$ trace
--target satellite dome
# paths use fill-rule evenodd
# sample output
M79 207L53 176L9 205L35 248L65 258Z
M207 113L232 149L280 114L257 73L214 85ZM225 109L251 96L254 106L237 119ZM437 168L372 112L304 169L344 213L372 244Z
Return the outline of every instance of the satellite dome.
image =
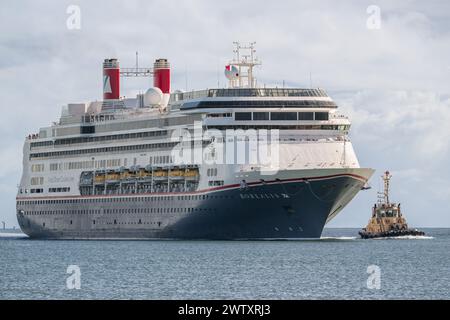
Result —
M225 74L226 78L230 80L237 79L239 77L239 73L237 68L235 66L231 65L226 65L225 68Z
M147 106L159 105L162 102L163 94L160 88L156 87L151 87L153 88L149 88L144 95L144 105Z

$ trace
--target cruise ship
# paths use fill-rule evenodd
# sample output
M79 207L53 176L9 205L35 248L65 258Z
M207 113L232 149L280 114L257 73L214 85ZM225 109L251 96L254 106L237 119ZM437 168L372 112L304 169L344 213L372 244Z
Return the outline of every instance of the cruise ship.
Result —
M319 238L326 223L335 217L365 186L374 170L360 167L348 135L351 123L347 117L338 113L336 104L322 88L279 88L258 85L254 72L260 64L253 43L245 45L235 42L234 56L225 67L227 87L193 91L170 90L171 69L168 59L156 59L152 68L120 68L118 59L105 59L103 63L103 100L83 103L71 103L63 107L60 119L25 138L23 149L23 169L16 200L17 218L22 231L32 238L59 239L310 239ZM120 81L126 81L127 77L153 78L153 83L134 98L120 97Z

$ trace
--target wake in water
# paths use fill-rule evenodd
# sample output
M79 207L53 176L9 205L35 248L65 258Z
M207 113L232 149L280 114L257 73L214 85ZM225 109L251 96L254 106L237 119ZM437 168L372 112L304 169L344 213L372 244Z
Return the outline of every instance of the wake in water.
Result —
M434 239L434 237L430 236L416 236L409 235L405 236L389 237L372 238L374 239L372 240L381 240L385 239L394 240L425 240Z
M329 236L324 237L320 237L319 239L292 238L285 238L275 239L271 238L265 239L259 239L257 240L276 241L286 240L289 241L351 241L356 240L361 238L354 236L334 236L336 237ZM431 236L414 236L410 235L408 236L387 237L383 237L368 239L364 240L429 240L435 238ZM0 232L0 239L15 239L28 238L27 234L19 233L4 233ZM238 239L241 240L256 240L254 239Z
M387 237L372 238L372 240L427 240L434 239L434 237L430 236L415 236L409 235L407 236ZM369 239L362 239L358 237L344 236L340 236L342 237L322 237L317 240L324 241L350 241L359 239L362 240L371 240Z
M345 236L338 236L336 237L330 237L310 238L256 238L258 239L250 238L252 239L245 238L235 239L232 241L344 241L355 240L356 238L357 237Z
M356 240L357 238L358 237L345 236L341 236L339 237L321 237L320 240L325 241L343 241Z
M22 233L0 233L0 238L8 238L12 239L17 238L27 238L28 236Z

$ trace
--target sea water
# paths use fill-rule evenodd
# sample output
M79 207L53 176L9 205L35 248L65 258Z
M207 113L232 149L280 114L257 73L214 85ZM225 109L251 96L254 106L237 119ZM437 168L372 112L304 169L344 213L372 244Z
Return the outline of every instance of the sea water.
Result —
M292 240L282 241L101 241L30 240L23 235L9 231L0 233L0 299L324 299L450 299L450 229L423 229L428 236L396 239L362 240L357 237L357 229L325 229L322 239L305 241Z

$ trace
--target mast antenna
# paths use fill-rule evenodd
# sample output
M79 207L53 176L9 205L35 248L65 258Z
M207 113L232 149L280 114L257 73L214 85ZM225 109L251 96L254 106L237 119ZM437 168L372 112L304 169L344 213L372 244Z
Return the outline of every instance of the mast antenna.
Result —
M187 68L187 64L185 64L185 91L188 92L188 79Z
M136 72L138 69L138 51L136 51Z
M229 87L234 88L256 88L256 79L253 75L253 68L258 65L261 65L261 63L255 55L256 53L255 46L256 42L252 42L248 44L244 45L237 41L233 43L236 48L232 51L235 55L234 59L230 61L229 66L233 66L237 68L237 76L229 78Z
M382 177L384 184L384 193L383 191L384 198L384 202L388 205L390 204L389 199L389 192L390 180L392 176L389 171L386 171Z

